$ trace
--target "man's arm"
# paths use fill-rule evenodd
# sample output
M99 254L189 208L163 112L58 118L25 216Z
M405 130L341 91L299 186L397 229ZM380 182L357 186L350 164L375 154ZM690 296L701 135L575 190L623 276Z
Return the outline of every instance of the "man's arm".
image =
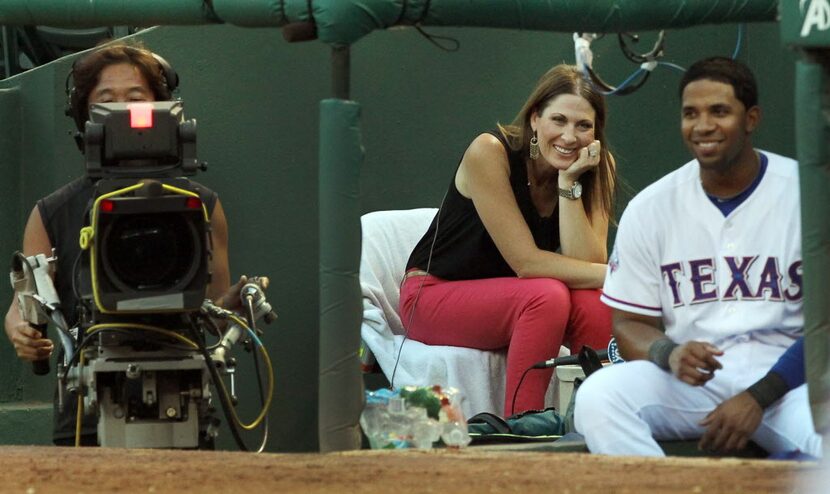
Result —
M18 357L23 360L30 361L42 360L50 357L54 347L51 340L44 338L42 334L31 326L20 315L16 293L14 293L13 298L4 320L4 329L9 340L13 345ZM36 205L31 212L24 231L23 242L23 253L27 256L39 254L51 255L52 246Z
M243 274L233 286L230 286L230 276L228 246L228 225L221 202L217 199L211 218L211 239L212 243L211 280L210 284L207 288L207 297L217 305L229 310L240 310L242 306L240 295L240 290L248 280Z
M682 381L694 386L703 385L714 377L714 372L722 367L715 357L720 356L723 352L709 343L694 341L678 344L667 337L661 328L661 319L619 310L613 308L613 333L619 347L621 355L627 360L648 360L665 370L669 371Z
M806 382L806 370L804 356L804 337L802 336L785 351L767 375L754 384L747 390L764 409L779 399L785 394Z
M804 383L806 379L802 337L790 346L766 375L744 391L722 403L706 416L700 423L706 430L699 443L699 448L703 450L724 451L738 450L745 447L751 436L757 429L763 417L764 410L780 399L788 392Z
M211 281L207 291L207 297L216 303L221 305L222 297L227 294L230 284L230 279L228 255L228 229L227 222L221 202L217 199L210 219L211 225L212 258L211 263Z
M625 360L648 360L649 349L657 340L668 340L661 328L661 319L657 317L652 317L612 308L613 334L617 342L621 354Z

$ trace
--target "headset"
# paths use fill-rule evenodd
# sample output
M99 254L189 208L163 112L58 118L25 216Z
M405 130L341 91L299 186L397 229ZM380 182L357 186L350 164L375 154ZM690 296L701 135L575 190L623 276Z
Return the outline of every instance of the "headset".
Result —
M81 96L78 92L74 84L74 76L78 63L85 58L79 58L74 61L71 69L65 80L65 90L67 101L65 112L73 121L77 129L73 136L82 154L84 151L83 134L85 130L85 125L86 121L80 100ZM158 54L151 52L150 53L159 65L163 78L163 87L162 94L157 95L158 99L162 101L172 99L172 95L179 85L179 76L171 64ZM140 48L127 46L123 48L128 52L146 52L147 50Z

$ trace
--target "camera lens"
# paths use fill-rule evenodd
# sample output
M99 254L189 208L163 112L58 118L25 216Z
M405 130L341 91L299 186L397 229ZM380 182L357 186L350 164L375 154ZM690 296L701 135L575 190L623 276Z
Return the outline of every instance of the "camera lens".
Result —
M153 291L180 290L187 284L199 265L201 245L195 228L182 214L153 214L131 215L119 217L106 228L101 243L101 255L104 268L120 288L135 291Z

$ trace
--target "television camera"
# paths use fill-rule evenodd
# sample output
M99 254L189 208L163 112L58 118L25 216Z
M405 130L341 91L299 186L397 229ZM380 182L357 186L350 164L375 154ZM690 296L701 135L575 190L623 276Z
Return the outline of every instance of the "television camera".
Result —
M83 137L87 175L97 183L80 235L81 254L77 264L78 325L69 329L52 278L59 252L26 256L18 252L13 255L11 277L23 319L44 332L49 321L57 327L64 357L57 365L59 410L65 406L67 393L77 393L78 415L97 415L97 439L100 446L167 448L209 448L218 433L219 419L214 416L217 397L239 448L247 449L237 429L253 429L263 425L267 439L267 414L273 395L273 369L255 323L262 318L269 324L276 316L266 298L267 278L252 278L241 288L238 313L216 305L205 297L210 280L211 243L209 207L198 186L187 178L206 166L196 158L196 121L184 119L182 102L105 103L92 105ZM258 415L250 424L243 424L236 412L235 381L237 366L231 352L238 342L251 350L263 403ZM48 361L35 363L36 374L49 373ZM267 390L263 390L259 360L260 355L267 375ZM82 430L78 419L76 445Z

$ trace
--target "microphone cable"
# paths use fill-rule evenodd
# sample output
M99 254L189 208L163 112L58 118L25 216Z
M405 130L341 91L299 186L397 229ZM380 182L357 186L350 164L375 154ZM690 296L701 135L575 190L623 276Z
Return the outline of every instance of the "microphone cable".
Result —
M615 87L604 81L592 68L593 54L590 49L590 43L603 36L591 33L574 33L576 64L582 71L585 77L604 95L628 95L642 87L657 66L664 66L684 73L686 69L676 64L659 60L664 56L665 32L661 30L656 41L649 51L641 54L634 51L625 38L629 38L635 44L639 42L639 35L630 33L618 33L618 42L621 50L626 59L641 66L628 76L622 83ZM730 58L737 59L742 47L745 29L745 24L739 22L736 43Z
M529 367L524 371L514 392L511 404L511 414L515 414L515 403L518 392L528 372L535 369L540 369L555 368L561 365L573 365L578 364L582 369L586 379L596 371L602 368L601 361L609 359L608 350L601 350L598 352L587 345L583 345L578 354L554 358L538 362Z
M510 411L511 411L511 415L515 415L515 403L517 396L519 390L528 372L536 368L535 366L531 366L526 369L523 373L516 387L513 394Z
M414 299L412 309L407 323L404 327L404 334L398 351L390 380L390 389L394 390L394 382L397 370L400 360L403 347L408 338L408 329L412 324L417 306L423 286L425 282L425 278L429 275L434 249L437 239L438 231L440 223L440 216L444 206L449 191L449 187L445 192L438 209L435 219L435 230L428 255L427 265L425 269L426 274L423 275ZM399 295L406 278L405 272L399 287ZM455 174L451 180L455 180Z
M590 43L599 37L595 34L583 33L573 33L577 65L598 91L605 95L625 95L633 93L645 84L654 69L658 64L657 60L663 56L663 49L665 38L665 31L660 31L657 39L651 50L643 54L639 54L633 51L625 41L624 34L631 38L635 43L639 41L639 35L624 33L618 34L619 45L628 60L641 64L639 68L625 79L619 86L615 87L605 82L592 68L593 55L590 49Z

